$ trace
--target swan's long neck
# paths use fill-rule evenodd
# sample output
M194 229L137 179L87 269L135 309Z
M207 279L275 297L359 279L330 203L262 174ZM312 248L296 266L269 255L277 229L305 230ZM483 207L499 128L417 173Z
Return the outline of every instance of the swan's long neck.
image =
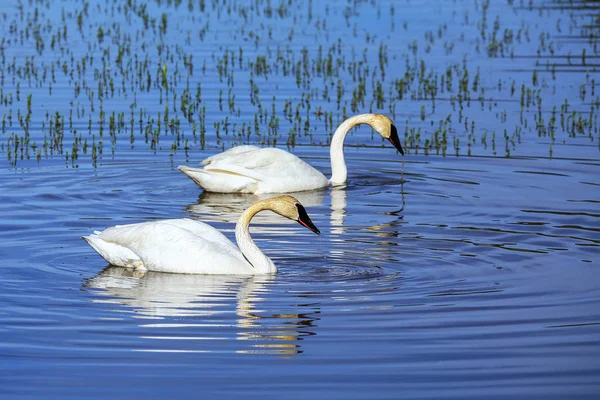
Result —
M252 239L249 232L249 223L255 214L263 210L269 209L268 205L265 201L261 201L250 206L241 216L236 226L235 232L236 240L241 252L252 266L255 274L275 273L277 270L272 260L261 251Z
M373 114L360 114L346 119L336 130L332 138L330 149L330 153L332 176L330 180L331 184L335 186L346 182L347 178L347 170L344 155L344 150L343 146L345 138L350 129L361 124L367 124L371 125L373 118Z

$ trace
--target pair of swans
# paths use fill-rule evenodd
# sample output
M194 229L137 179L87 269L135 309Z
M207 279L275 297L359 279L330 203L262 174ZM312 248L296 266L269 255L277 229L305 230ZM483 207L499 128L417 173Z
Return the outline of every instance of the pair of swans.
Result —
M148 270L173 273L235 275L274 274L277 270L273 262L256 246L249 233L249 224L253 216L260 211L269 210L289 219L296 221L313 232L321 234L299 201L291 196L284 195L259 201L248 208L241 216L235 228L237 247L219 231L207 224L189 219L174 219L117 226L83 237L106 261L113 265L144 271ZM239 146L203 160L204 170L182 166L178 168L205 190L214 192L271 193L293 192L317 189L331 184L335 186L346 182L347 174L343 150L343 142L349 130L356 125L368 124L384 138L389 140L400 153L404 154L395 125L389 117L379 114L361 114L348 119L339 126L332 138L330 151L332 176L328 181L323 174L295 156L283 150L272 148L263 149L253 146Z

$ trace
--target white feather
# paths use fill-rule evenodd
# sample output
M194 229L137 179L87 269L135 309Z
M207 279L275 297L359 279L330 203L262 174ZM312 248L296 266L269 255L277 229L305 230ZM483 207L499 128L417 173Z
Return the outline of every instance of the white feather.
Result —
M206 190L211 192L234 193L234 192L259 194L264 193L279 193L309 190L327 186L328 180L323 174L296 156L283 150L275 148L260 148L253 146L239 146L209 158L203 161L204 169L179 166L180 170Z

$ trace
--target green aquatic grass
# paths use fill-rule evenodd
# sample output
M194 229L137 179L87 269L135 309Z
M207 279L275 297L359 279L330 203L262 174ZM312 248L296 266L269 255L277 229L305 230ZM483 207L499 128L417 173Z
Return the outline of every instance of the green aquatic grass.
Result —
M388 113L399 126L405 125L404 143L408 154L512 156L540 146L536 138L547 138L546 156L556 151L554 144L585 139L598 143L597 114L600 101L595 92L599 29L594 18L572 7L560 10L512 1L500 4L486 0L457 2L453 12L439 15L435 26L421 26L398 10L412 5L376 0L365 3L240 1L173 1L139 2L134 0L109 2L74 0L58 9L41 0L29 0L26 5L4 8L0 18L5 22L0 47L0 101L2 118L0 148L11 165L34 158L39 162L62 155L73 166L134 150L191 152L249 143L271 146L328 145L331 135L345 117L362 112ZM503 151L494 145L488 148L488 133L505 137ZM563 41L559 34L567 30L581 40ZM360 138L352 143L365 146L378 144Z

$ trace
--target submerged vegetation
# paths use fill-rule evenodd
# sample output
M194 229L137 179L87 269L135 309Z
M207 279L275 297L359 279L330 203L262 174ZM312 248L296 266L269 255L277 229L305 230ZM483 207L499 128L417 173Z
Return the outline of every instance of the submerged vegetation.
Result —
M556 146L574 144L595 157L600 148L598 122L600 95L597 90L600 28L597 13L583 12L586 8L599 9L596 2L567 3L559 7L531 0L475 1L460 0L422 10L416 3L379 0L323 2L280 0L154 0L73 0L57 3L46 0L6 1L0 8L0 153L12 166L27 160L65 160L67 166L77 166L136 150L189 154L211 148L221 149L243 143L271 146L327 145L335 128L349 115L374 111L390 115L402 131L408 154L569 157L573 154ZM427 26L427 12L444 16L445 24ZM348 144L380 144L357 137Z

